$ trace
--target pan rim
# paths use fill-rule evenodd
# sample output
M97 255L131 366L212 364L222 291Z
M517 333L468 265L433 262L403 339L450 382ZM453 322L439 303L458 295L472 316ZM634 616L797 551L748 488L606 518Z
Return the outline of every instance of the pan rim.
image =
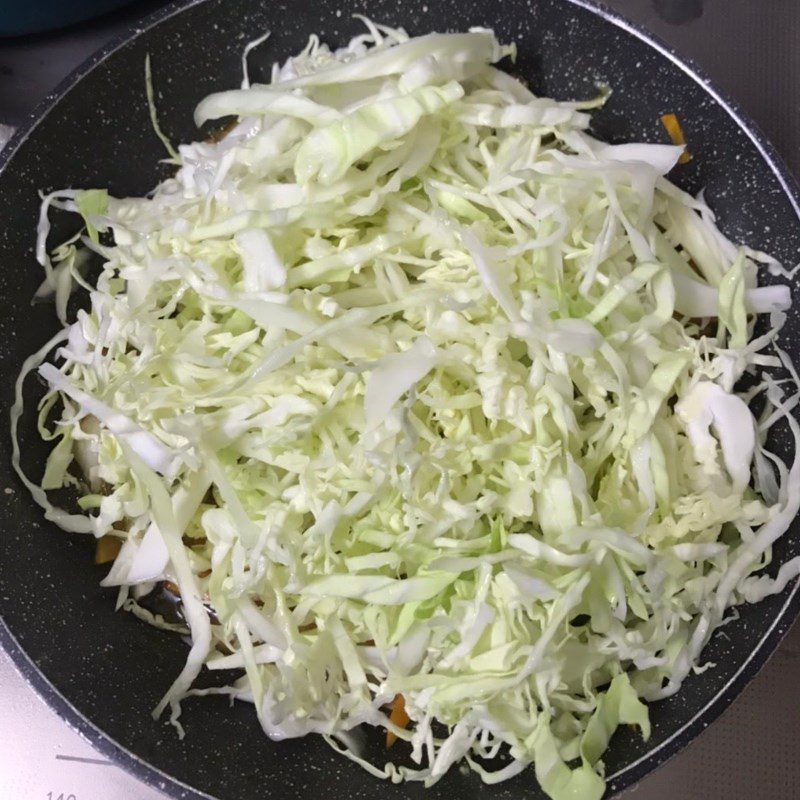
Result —
M606 778L611 795L631 786L660 767L684 748L703 730L720 716L767 662L800 612L800 577L793 585L781 608L740 667L707 703L665 740ZM204 792L163 771L116 741L81 712L60 692L34 663L17 640L0 613L0 644L18 671L44 702L74 730L87 739L94 748L143 782L170 795L189 800L219 800L216 796ZM780 185L800 224L800 186L777 150L760 128L727 93L717 88L693 59L680 54L658 36L597 0L559 0L566 5L583 9L635 37L667 59L698 85L732 120L751 142ZM210 0L175 0L145 16L93 53L56 86L33 110L0 152L0 177L31 134L82 79L117 51L168 19Z

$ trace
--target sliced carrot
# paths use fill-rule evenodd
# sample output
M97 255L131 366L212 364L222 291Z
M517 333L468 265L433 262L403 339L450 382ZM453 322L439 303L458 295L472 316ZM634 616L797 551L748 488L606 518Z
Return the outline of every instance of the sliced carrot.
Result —
M677 116L673 113L661 115L660 119L674 145L686 145L685 137ZM685 148L678 160L678 163L684 164L691 160L692 156Z
M95 564L99 565L111 562L117 557L122 545L122 541L118 538L113 536L107 535L97 540L94 560Z
M402 694L397 694L394 699L391 705L391 712L389 718L391 722L401 728L405 728L409 723L410 719L406 712L404 698ZM391 731L387 731L386 738L386 747L389 748L396 742L397 736Z

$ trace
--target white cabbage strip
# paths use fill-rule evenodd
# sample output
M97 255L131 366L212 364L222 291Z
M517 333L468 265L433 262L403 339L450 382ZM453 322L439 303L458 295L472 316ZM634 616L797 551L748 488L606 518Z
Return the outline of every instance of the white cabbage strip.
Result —
M41 433L58 440L41 485L28 483L48 517L66 528L125 541L105 584L121 587L120 604L136 610L141 585L169 579L180 591L192 645L186 665L156 711L171 707L173 722L200 669L241 668L230 695L253 702L266 734L277 739L317 732L376 775L433 782L462 758L489 783L531 768L550 797L596 799L604 792L602 756L617 725L634 724L649 736L647 702L676 692L730 606L781 591L800 569L790 561L775 580L753 574L769 562L771 546L798 512L800 463L785 464L766 450L766 433L776 423L797 437L795 372L776 342L791 297L788 286L758 286L758 266L776 261L725 239L704 202L685 195L665 179L681 149L657 144L604 145L586 134L591 105L541 99L491 65L512 52L486 30L415 38L369 22L368 32L334 53L313 38L301 54L274 68L272 82L209 96L197 108L198 121L238 114L240 121L220 142L181 145L177 173L145 198L113 199L100 190L56 192L44 197L38 255L62 316L73 282L88 288L90 303L50 345L59 347L49 364L47 348L26 362L13 417L19 423L23 375L37 368L51 389L41 415ZM367 765L347 731L364 722L409 741L415 769ZM80 500L86 516L53 509L44 491L69 483L73 457L94 490ZM46 253L50 207L84 214L88 236ZM758 376L766 409L758 420L735 388L745 372ZM100 253L106 263L93 289L78 270L84 245ZM410 726L388 721L387 703L403 696ZM486 760L503 749L512 760L493 773ZM769 314L767 331L752 338L758 314Z

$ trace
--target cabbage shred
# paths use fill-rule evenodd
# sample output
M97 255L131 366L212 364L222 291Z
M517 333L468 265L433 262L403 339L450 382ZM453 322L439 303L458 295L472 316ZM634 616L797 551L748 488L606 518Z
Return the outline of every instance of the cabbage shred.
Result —
M192 645L185 667L159 705L179 728L180 705L201 669L242 669L242 677L224 691L253 703L264 731L275 739L321 732L333 746L380 777L435 782L463 758L487 783L501 781L531 766L553 800L602 797L603 754L617 725L631 723L650 736L647 705L678 690L730 606L781 590L800 570L797 560L783 566L777 580L757 576L800 504L798 460L786 465L765 449L768 430L780 421L798 439L796 374L776 341L791 299L785 285L757 286L758 266L775 262L723 237L708 206L666 181L683 148L657 144L606 145L587 133L589 104L542 99L492 65L514 52L487 30L418 37L367 22L367 32L334 53L313 36L303 53L274 68L271 82L208 96L196 109L197 122L237 115L238 123L220 142L180 145L177 173L146 198L113 199L103 191L53 193L44 199L38 253L62 312L75 281L87 290L90 303L22 372L12 421L16 432L25 373L37 368L50 387L39 412L41 434L56 441L41 485L24 478L48 516L66 529L124 540L105 584L119 587L119 605L129 608L159 580L178 585ZM415 767L367 764L349 731L366 722L408 742ZM84 215L87 234L46 255L47 213L52 206ZM83 515L53 508L45 491L75 482L69 470L75 458L85 476ZM79 267L86 247L105 259L96 287L86 285ZM411 727L390 723L387 706L402 694ZM746 397L734 390L744 374L758 377ZM769 314L767 332L753 336L756 314ZM767 409L756 418L748 402L759 396ZM787 367L793 380L773 377Z

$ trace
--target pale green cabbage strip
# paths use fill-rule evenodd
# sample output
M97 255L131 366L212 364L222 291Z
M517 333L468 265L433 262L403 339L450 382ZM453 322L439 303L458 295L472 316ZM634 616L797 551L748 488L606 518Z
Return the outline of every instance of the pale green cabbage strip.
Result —
M242 677L226 691L253 703L266 734L277 739L316 732L378 776L434 782L462 758L489 783L530 768L553 800L600 798L604 791L602 756L618 724L633 724L650 736L646 704L677 692L729 607L779 591L800 572L798 559L783 566L776 581L754 575L770 561L770 548L799 510L800 461L786 465L764 449L768 429L780 422L798 439L796 374L776 341L791 299L787 286L757 286L758 265L777 263L722 236L708 207L665 180L682 149L662 144L606 145L586 133L590 105L541 99L491 64L514 52L485 30L416 38L369 22L366 33L334 53L313 37L301 54L274 69L272 83L213 95L198 105L197 122L238 114L239 124L220 142L180 145L178 172L147 198L115 199L101 191L52 193L44 200L38 254L62 316L88 247L106 260L87 310L25 366L12 421L20 419L22 379L57 345L56 362L38 367L51 389L39 413L41 434L57 441L41 484L28 483L50 518L69 530L116 536L125 542L104 584L120 587L119 604L148 617L135 600L165 578L179 585L192 644L185 668L155 712L170 706L175 721L200 669L242 668ZM367 764L349 730L364 722L409 741L416 768ZM49 207L82 213L88 235L46 254ZM87 477L82 516L50 507L45 491L70 483L73 457ZM385 706L401 693L413 723L406 730L389 723ZM759 376L746 398L734 392L744 374ZM767 332L752 338L756 314L769 314ZM765 397L766 410L756 420L747 402Z

